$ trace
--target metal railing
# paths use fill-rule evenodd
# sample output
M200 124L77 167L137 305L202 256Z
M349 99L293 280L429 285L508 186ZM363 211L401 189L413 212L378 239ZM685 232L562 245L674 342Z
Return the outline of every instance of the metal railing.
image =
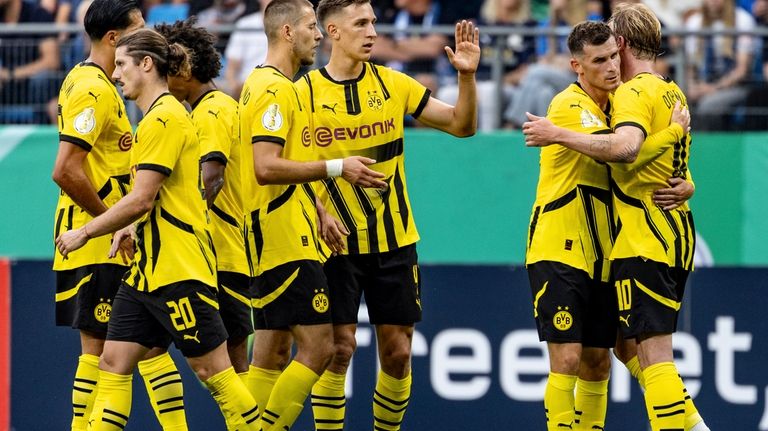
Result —
M59 86L68 69L84 58L85 52L83 47L84 37L81 27L74 24L59 26L48 24L22 24L14 25L0 24L0 52L5 54L4 59L12 58L15 63L25 64L26 59L21 57L38 58L37 46L42 35L58 39L59 67L42 72L24 82L0 79L0 123L37 123L44 122L55 113L55 102L51 105L48 101L57 97ZM502 107L504 61L502 55L507 36L515 34L524 37L566 37L571 29L566 27L547 28L543 27L484 26L479 28L483 35L492 36L491 55L482 59L483 64L490 67L490 80L494 85L493 97L497 98L493 106ZM759 59L760 45L764 39L768 41L768 28L758 27L754 31L744 32L729 30L720 31L706 30L691 31L683 29L664 29L664 36L679 38L682 43L671 54L664 57L673 67L675 80L683 89L687 90L686 71L693 61L686 53L684 40L691 36L699 38L718 35L737 36L745 34L755 37L755 58ZM381 35L407 34L412 35L422 35L426 32L420 27L414 27L403 30L390 25L377 25L377 32ZM768 129L768 99L763 106L742 107L741 115L760 116ZM429 27L429 34L453 35L455 27L448 25ZM209 30L218 34L230 34L235 26L224 26L213 26ZM264 31L260 29L238 29L238 31ZM0 57L0 67L6 67L2 63L4 57ZM317 63L322 63L325 59L319 58ZM757 77L764 82L764 77Z

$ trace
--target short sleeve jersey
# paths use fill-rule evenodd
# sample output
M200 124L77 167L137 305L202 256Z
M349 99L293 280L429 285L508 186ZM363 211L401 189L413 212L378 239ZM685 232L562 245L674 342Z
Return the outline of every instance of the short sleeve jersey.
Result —
M201 149L201 163L214 160L226 165L223 185L210 210L211 231L216 252L218 270L250 275L250 270L246 255L244 239L244 217L241 174L241 159L244 155L241 150L238 109L237 101L221 91L214 90L204 94L192 106L191 119L196 127ZM250 158L251 151L244 154Z
M655 157L645 157L642 151L650 151L642 146L637 160L647 160L644 164L629 165L629 169L612 169L614 204L621 223L621 228L611 258L641 257L688 270L692 269L695 235L692 216L687 201L674 210L666 211L654 204L652 197L655 190L668 187L667 179L671 177L689 179L689 161L691 146L691 137L686 133L681 140L671 143L671 149ZM642 73L623 84L616 90L615 101L614 128L629 126L640 128L646 137L664 129L669 125L672 111L677 100L687 107L687 100L681 89L672 81L649 73Z
M132 130L121 97L103 69L94 63L80 63L69 72L62 85L59 96L58 130L60 140L78 146L88 152L83 167L87 177L107 207L111 207L129 191L130 175L130 151L132 144ZM87 265L108 263L123 264L119 258L109 259L107 255L111 245L111 236L105 235L91 240L82 248L68 255L64 260L58 250L55 251L53 270L69 270ZM67 231L80 228L92 219L91 215L81 208L65 193L61 190L56 208L54 226L54 238Z
M246 213L249 219L248 246L253 257L254 274L258 275L281 264L301 260L321 260L317 235L315 194L312 185L258 185L255 174L252 143L266 142L282 146L281 158L297 161L316 160L315 148L310 132L310 117L306 106L300 100L294 83L275 68L266 66L255 68L245 82L239 104L242 146L244 151L242 174Z
M406 115L419 116L430 98L430 91L412 78L402 73L370 63L364 63L362 72L357 78L345 81L335 81L324 68L310 72L297 82L300 93L308 100L314 128L313 132L319 160L327 160L352 156L362 156L377 160L370 168L384 174L389 188L382 190L354 186L340 178L325 179L317 188L319 196L326 210L343 223L350 233L344 253L353 254L378 253L394 250L417 242L419 238L408 196L404 160L404 119Z
M124 279L125 283L139 290L151 292L169 284L186 280L197 280L212 287L216 287L216 263L212 241L208 228L206 205L201 192L201 180L199 164L200 148L196 131L184 106L168 93L164 93L154 102L137 127L131 158L131 171L151 170L166 175L152 208L137 224L137 252L130 270Z
M527 245L526 264L542 261L557 261L586 272L592 277L608 281L609 269L608 260L614 238L615 229L609 189L609 168L587 156L559 145L542 147L540 157L540 172L536 197L530 221ZM611 97L604 113L578 83L573 83L552 100L547 116L555 125L577 132L595 134L610 133Z

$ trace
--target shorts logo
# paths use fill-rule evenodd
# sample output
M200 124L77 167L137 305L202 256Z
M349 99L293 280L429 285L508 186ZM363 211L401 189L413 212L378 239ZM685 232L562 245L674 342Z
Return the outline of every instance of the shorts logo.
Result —
M312 305L315 311L319 313L324 313L328 311L329 307L329 300L328 296L324 293L324 289L316 289L315 292L316 293L312 300Z
M555 328L561 331L565 331L571 328L573 323L573 318L570 312L568 311L569 307L567 306L564 307L558 306L558 312L553 316L553 321Z
M262 116L262 125L266 130L274 132L281 129L283 122L282 116L280 112L280 108L278 104L270 104Z
M107 323L110 318L112 308L111 304L111 299L99 298L100 302L94 309L94 316L97 321L101 323Z
M194 334L195 335L191 335L183 334L183 340L191 340L197 342L199 345L200 343L198 336L199 330L196 330Z
M96 123L95 114L95 109L90 107L85 109L79 114L77 116L74 121L74 129L80 134L84 135L92 132L95 127Z
M629 313L626 317L622 316L619 316L620 323L621 322L622 322L628 327L630 326L629 321L631 315Z

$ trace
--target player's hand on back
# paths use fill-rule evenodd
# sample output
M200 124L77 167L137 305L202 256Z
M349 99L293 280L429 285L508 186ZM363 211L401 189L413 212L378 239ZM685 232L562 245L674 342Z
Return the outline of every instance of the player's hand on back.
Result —
M113 258L119 253L124 264L129 264L133 259L135 250L134 243L136 235L135 225L132 224L116 232L113 237L111 246L108 257Z
M653 194L653 200L656 205L660 206L665 210L672 210L682 205L693 196L695 189L691 183L682 178L673 177L666 180L671 187L656 190Z
M388 185L383 179L386 175L368 168L368 166L377 162L375 160L359 156L351 156L343 159L343 164L342 177L351 184L363 187L372 188L386 189Z
M690 132L690 112L686 106L682 106L681 101L677 101L672 112L671 122L680 124L685 134Z
M522 130L525 136L525 144L529 147L540 147L547 146L556 142L556 137L558 129L551 121L544 117L540 117L526 112L529 121L524 123L522 127Z
M455 33L455 53L450 47L446 46L444 48L450 62L459 73L466 74L474 74L477 70L480 59L479 30L471 21L463 20L456 24Z

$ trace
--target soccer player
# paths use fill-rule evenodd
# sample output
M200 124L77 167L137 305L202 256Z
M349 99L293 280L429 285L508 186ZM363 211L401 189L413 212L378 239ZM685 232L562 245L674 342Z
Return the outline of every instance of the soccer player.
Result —
M686 203L669 211L655 204L652 198L654 190L666 186L668 176L689 179L690 134L684 129L679 139L670 142L668 148L643 145L646 136L667 127L671 113L677 103L687 107L685 95L675 83L653 72L653 64L659 52L661 36L659 20L646 6L639 4L617 6L610 21L616 35L622 63L622 78L624 82L616 91L613 134L587 135L553 127L550 121L533 116L524 128L527 145L540 146L557 143L592 157L612 163L612 187L615 208L622 226L611 253L613 278L617 294L620 325L623 337L636 340L641 383L645 385L646 406L653 431L667 429L708 430L687 393L673 361L672 340L688 274L692 269L695 234L692 213Z
M377 346L381 365L373 398L374 429L399 430L411 395L411 344L415 323L421 320L420 280L415 243L419 238L414 222L407 191L404 167L403 121L405 115L410 115L426 125L461 137L472 136L477 129L475 72L480 58L479 33L472 23L463 21L455 26L456 50L444 47L448 58L458 72L459 97L455 107L431 97L429 90L407 75L368 62L377 36L374 24L376 19L369 0L321 0L318 6L318 18L332 45L329 63L321 69L311 71L297 84L302 95L308 100L319 158L329 160L352 155L362 155L376 160L375 169L385 174L386 189L375 190L356 187L334 178L324 180L317 193L326 210L341 221L348 232L344 252L327 260L324 268L330 288L336 350L332 363L313 389L312 400L316 429L343 429L346 373L356 345L355 334L361 295L365 294L370 320L376 327Z
M78 229L113 205L128 192L130 179L129 163L132 131L123 102L110 78L114 68L115 44L120 35L145 25L136 1L112 0L95 0L86 11L84 26L92 44L89 57L70 71L61 88L58 121L60 141L52 178L61 188L56 213L54 238L67 231ZM53 268L56 274L56 324L62 326L70 326L80 331L81 349L72 392L73 409L72 430L84 431L93 406L99 374L98 363L103 349L114 298L133 252L133 243L129 238L122 243L123 259L108 258L111 238L104 235L66 258L55 252ZM151 404L164 430L186 430L186 422L183 407L183 386L175 365L165 349L152 349L138 367L146 385Z
M211 223L213 243L216 251L219 310L228 334L227 347L230 359L236 371L245 384L248 370L247 338L253 331L251 315L250 272L243 234L244 213L242 199L240 168L242 155L239 134L238 102L216 88L213 79L219 75L221 63L214 45L215 37L202 28L194 26L196 20L178 21L171 25L159 25L155 28L170 43L177 43L184 47L191 56L190 70L182 70L180 75L169 75L168 83L171 93L180 101L187 101L192 108L191 117L200 142L202 179ZM235 430L235 425L227 412L223 412L228 423L228 429Z
M608 166L562 146L548 146L541 149L539 182L528 234L526 261L534 302L534 312L540 339L547 342L550 359L550 372L544 398L548 430L556 430L566 426L587 430L604 428L610 367L610 350L616 342L617 327L616 294L609 282L609 257L616 230L610 194ZM553 124L570 130L593 134L610 133L612 92L620 85L620 61L618 48L612 31L606 23L589 21L576 24L568 38L572 68L579 78L551 101L547 117ZM675 127L669 127L653 137L661 145L675 138ZM680 130L688 127L688 115L681 110L674 113L680 115Z
M259 408L231 366L226 347L227 334L218 311L215 258L211 239L207 229L205 202L201 195L199 162L200 150L196 130L183 105L168 93L166 76L190 67L184 48L177 44L168 45L165 39L153 30L141 29L122 36L117 42L113 79L121 85L126 98L134 100L144 115L135 133L131 155L132 190L104 213L77 229L66 232L57 238L56 245L64 257L96 238L120 230L115 236L116 243L128 234L137 238L137 251L132 265L116 295L100 366L98 393L91 417L93 430L99 431L124 427L128 420L131 402L131 374L139 359L152 347L167 348L171 340L185 356L200 380L204 382L223 411L240 415L239 430L254 430ZM109 253L115 254L117 246L113 246Z
M282 430L291 426L297 418L312 387L326 368L333 353L333 336L326 278L323 273L317 235L315 190L309 182L339 176L350 182L366 186L386 187L379 174L365 167L375 161L364 157L349 157L343 160L317 161L315 145L310 132L310 108L299 96L292 80L301 65L312 65L321 38L312 4L305 0L273 0L265 9L264 21L268 42L265 64L254 69L245 82L239 105L242 145L252 147L252 157L243 169L246 209L251 218L249 238L255 256L254 305L255 334L249 387L260 405L264 405L261 428ZM296 356L287 365L292 339L296 344ZM321 210L320 219L327 218Z

